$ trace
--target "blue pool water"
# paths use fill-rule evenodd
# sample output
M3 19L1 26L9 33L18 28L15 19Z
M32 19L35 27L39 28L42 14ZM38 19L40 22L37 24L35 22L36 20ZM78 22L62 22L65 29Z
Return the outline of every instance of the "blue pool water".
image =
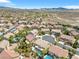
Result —
M55 59L49 55L45 55L44 58L45 59Z

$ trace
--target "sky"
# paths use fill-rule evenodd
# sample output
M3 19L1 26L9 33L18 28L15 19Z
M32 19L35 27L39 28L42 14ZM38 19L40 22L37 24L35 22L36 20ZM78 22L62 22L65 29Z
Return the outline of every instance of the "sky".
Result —
M79 0L0 0L0 6L14 7L17 8L25 8L30 9L37 8L35 9L42 8L55 8L60 7L69 8L73 8L74 9L79 8Z

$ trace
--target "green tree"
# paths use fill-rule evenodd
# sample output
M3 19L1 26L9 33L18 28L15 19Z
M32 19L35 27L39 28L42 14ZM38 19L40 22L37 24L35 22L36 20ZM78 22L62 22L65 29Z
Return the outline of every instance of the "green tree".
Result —
M21 37L25 37L28 33L26 29L22 30L20 30L19 33L16 34L16 36Z
M4 40L3 39L3 36L0 36L0 41Z
M48 53L49 48L44 48L46 49L43 49L42 54L43 52L43 56Z
M75 41L75 42L72 47L74 48L78 48L79 46L78 42L79 38L79 35L75 35L77 36L74 36L76 40Z
M69 32L66 27L63 27L63 31L62 29L63 34L68 35L69 35Z
M70 50L69 48L69 52L73 55L76 53L75 49L71 48Z
M22 42L21 40L17 48L16 47L16 51L20 54L23 54L24 56L29 57L29 56L31 52L32 43L29 43L29 44L24 41L26 40L22 40Z
M45 35L45 32L39 30L38 34L41 35Z
M79 40L79 35L75 35L77 36L74 36L76 40Z
M9 43L13 43L13 41L14 37L12 36L10 36L8 40L9 40Z

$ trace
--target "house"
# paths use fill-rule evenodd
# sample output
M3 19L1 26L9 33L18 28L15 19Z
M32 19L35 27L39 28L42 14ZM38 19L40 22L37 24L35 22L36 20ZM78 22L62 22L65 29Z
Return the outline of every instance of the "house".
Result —
M34 34L31 33L26 36L26 40L31 41L34 39L35 39L35 38Z
M10 41L4 40L0 42L0 48L5 48L9 46L9 42Z
M0 31L3 31L3 28L0 27Z
M33 42L33 43L38 46L42 48L48 48L51 44L48 42L44 40L39 39Z
M13 43L15 44L10 44L12 45L6 48L12 50L13 50L17 47L17 43Z
M49 24L50 25L46 25L46 27L52 29L53 27L53 25Z
M62 29L64 27L61 25L54 25L54 28L57 29Z
M31 27L32 28L34 29L39 28L39 24L33 23Z
M17 23L21 24L26 24L28 22L24 20L19 20L20 21Z
M45 25L47 23L44 21L42 21L41 24Z
M38 34L38 30L37 29L34 29L30 32L32 33L36 36Z
M45 32L49 32L51 30L47 28L41 28L41 31Z
M79 59L79 56L78 55L74 55L74 57L73 55L71 59Z
M16 42L15 44L10 45L12 46L7 46L4 50L10 57L15 58L19 56L19 54L13 50L17 47L17 46ZM6 59L7 59L7 58L6 57Z
M75 36L79 35L79 33L75 31L71 31L70 34L70 35Z
M48 41L50 43L55 43L55 37L53 37L50 35L43 35L42 38L42 40Z
M45 22L49 25L55 25L57 23L55 22L52 20L51 21L51 18Z
M12 46L9 46L4 49L0 54L0 58L3 59L11 59L16 58L20 55L18 53L14 51L14 50L17 45L16 44L12 44ZM1 52L1 48L0 50Z
M9 21L7 25L9 26L12 26L12 23L10 22Z
M10 29L5 28L3 28L4 32L6 32Z
M20 55L18 53L13 50L9 49L6 50L6 49L2 51L0 55L1 55L0 58L5 59L9 59L7 58L14 59L16 58Z
M59 46L63 48L64 48L64 42L60 41L56 44Z
M2 23L1 22L0 27L4 27L6 25Z
M20 24L20 25L16 27L16 29L20 30L24 30L22 29L26 26L24 24Z
M67 29L70 33L70 31L74 31L75 29L71 27L67 27Z
M25 57L25 59L32 59L29 57Z
M58 36L61 34L62 34L61 29L52 29L51 31L53 35Z
M19 56L19 54L13 50L10 49L6 49L4 50L10 57L15 58Z
M4 49L0 54L0 59L12 59L12 57L8 54L7 53Z
M61 41L67 42L73 44L75 42L75 38L73 36L65 35L61 35L60 38Z
M27 24L26 27L31 28L32 26L33 25Z
M61 30L59 29L52 29L51 31L54 33L60 33L61 35Z
M54 45L52 45L51 47L50 45L49 52L50 54L54 54L59 57L63 57L67 58L68 56L68 50L66 50L58 46Z
M42 39L42 36L38 35L36 35L36 39Z
M9 22L7 25L7 29L8 28L13 26L13 24Z
M39 25L39 28L45 28L47 27L43 24Z
M9 38L10 36L14 36L14 34L10 32L9 32L3 36L6 38Z

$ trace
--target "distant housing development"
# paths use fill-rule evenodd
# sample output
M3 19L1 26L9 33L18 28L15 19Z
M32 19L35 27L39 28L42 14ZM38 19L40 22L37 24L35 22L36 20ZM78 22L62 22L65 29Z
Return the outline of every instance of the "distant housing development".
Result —
M79 59L79 27L79 23L75 23L76 19L75 21L73 20L72 19L78 16L74 11L75 10L66 10L62 11L60 10L55 11L41 10L39 9L38 11L37 9L33 10L15 9L0 9L0 59ZM71 24L75 24L76 25L73 25ZM74 17L73 15L74 13ZM66 19L67 17L67 21ZM68 20L69 18L69 22Z

